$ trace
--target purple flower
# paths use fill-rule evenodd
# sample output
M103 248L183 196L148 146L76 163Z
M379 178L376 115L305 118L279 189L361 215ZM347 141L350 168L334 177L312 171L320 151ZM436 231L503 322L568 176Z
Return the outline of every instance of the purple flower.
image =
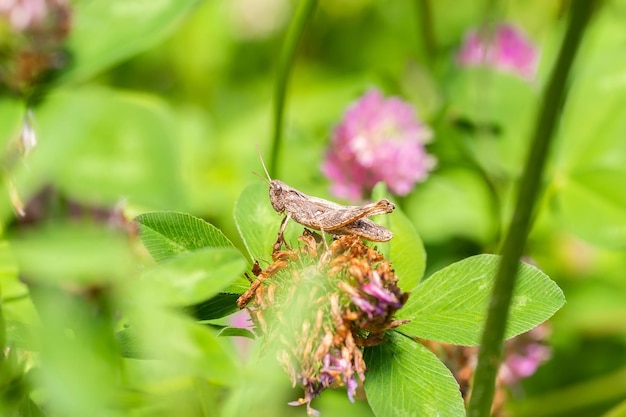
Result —
M362 199L379 181L384 181L392 192L398 195L407 195L417 182L425 179L434 166L434 158L427 154L423 145L433 137L430 129L417 119L414 108L400 99L393 97L385 99L378 90L370 90L347 110L342 121L335 129L332 135L331 144L322 167L323 173L333 182L332 192L335 196L356 201Z
M320 396L321 392L332 385L337 382L344 381L347 387L347 394L351 402L354 402L354 396L358 385L354 373L353 367L349 360L343 357L341 351L337 349L331 349L322 359L322 365L317 378L300 378L300 382L304 390L304 398L287 403L292 406L297 406L307 404L307 415L316 417L320 415L318 411L312 408L310 404L313 399Z
M538 367L550 358L551 352L550 348L540 343L533 343L524 347L522 352L511 354L505 360L500 369L499 374L505 384L510 385L515 383L534 374Z
M358 309L362 311L367 315L370 320L376 315L381 315L384 311L383 309L364 298L360 294L356 294L350 296L351 300Z
M347 378L346 384L347 388L347 393L350 403L354 403L355 399L354 398L358 385L355 375L351 376L353 377Z
M457 56L459 64L466 67L475 66L486 66L495 68L515 74L528 81L532 81L535 79L539 55L537 49L520 29L510 24L501 24L494 29L493 33L481 33L476 30L471 30L465 37L464 43Z
M334 352L327 353L322 360L323 365L320 371L320 382L323 388L327 388L338 379L345 381L347 389L347 393L349 400L353 403L358 384L355 377L353 368L351 363L341 355L340 350L334 350Z
M396 309L402 308L402 304L396 295L387 289L383 287L383 285L380 276L376 271L372 271L369 277L371 282L362 285L361 290L367 294L372 296L376 299L379 304L389 305Z
M348 294L354 306L367 315L369 321L386 320L392 316L394 312L402 307L404 302L400 300L402 296L401 292L395 293L392 288L397 289L397 287L385 288L378 271L372 271L367 275L368 281L360 285L359 289L350 287L341 286Z

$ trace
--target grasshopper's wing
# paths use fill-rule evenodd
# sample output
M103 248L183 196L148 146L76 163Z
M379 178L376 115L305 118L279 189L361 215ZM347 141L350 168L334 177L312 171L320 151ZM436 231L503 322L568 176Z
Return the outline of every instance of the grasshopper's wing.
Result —
M332 231L345 226L367 216L389 212L388 209L383 209L376 203L369 204L362 206L344 206L330 201L315 197L309 197L303 201L294 201L293 205L286 205L289 211L295 221L306 226L319 230Z
M393 233L387 229L366 218L361 218L340 228L330 231L334 235L357 235L367 240L377 242L385 242L393 238Z
M344 227L348 226L360 219L365 219L370 216L391 213L395 208L394 204L386 199L382 199L376 202L367 204L360 206L343 206L320 199L316 199L313 201L320 200L318 205L319 212L316 217L324 230L332 231ZM327 212L323 212L324 209L329 203L336 208ZM372 222L366 222L368 227L376 224Z

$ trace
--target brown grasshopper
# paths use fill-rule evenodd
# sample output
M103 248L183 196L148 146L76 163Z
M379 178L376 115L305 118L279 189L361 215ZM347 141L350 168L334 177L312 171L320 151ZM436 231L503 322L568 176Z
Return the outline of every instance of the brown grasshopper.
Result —
M345 206L323 199L307 195L301 192L279 180L272 180L261 157L261 161L268 180L270 201L275 211L286 215L281 223L275 248L279 247L284 241L284 234L288 221L292 219L298 223L307 227L334 235L357 235L367 240L378 242L389 241L393 236L392 232L368 219L369 216L391 213L395 209L395 205L386 199L360 206Z

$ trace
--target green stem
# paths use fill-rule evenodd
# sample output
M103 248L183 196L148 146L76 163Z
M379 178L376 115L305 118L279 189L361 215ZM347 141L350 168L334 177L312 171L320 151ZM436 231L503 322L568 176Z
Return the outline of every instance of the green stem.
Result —
M425 58L432 68L434 64L437 51L437 43L434 31L432 19L432 7L429 0L418 0L419 18L422 37L421 42L427 57Z
M555 66L545 93L533 136L532 145L527 159L518 194L516 208L502 250L502 257L497 273L479 353L472 394L468 408L468 417L481 417L490 415L495 387L495 379L500 363L505 329L519 264L530 227L532 215L541 184L542 175L549 148L566 93L566 80L585 28L591 14L594 1L573 1L571 5L569 25Z
M283 122L287 85L291 69L294 61L295 53L307 24L310 20L317 5L317 0L301 0L291 23L288 29L285 41L282 48L278 64L278 72L274 95L272 145L269 163L269 172L271 177L275 178L278 174L277 170L280 146L282 139Z
M5 354L4 354L6 346L6 325L3 308L3 303L0 298L0 347L2 350L0 353L0 370L2 370L2 366L5 359Z

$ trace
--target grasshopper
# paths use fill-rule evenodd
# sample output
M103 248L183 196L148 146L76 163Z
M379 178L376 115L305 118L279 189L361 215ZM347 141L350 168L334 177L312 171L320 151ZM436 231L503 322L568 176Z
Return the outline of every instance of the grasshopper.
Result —
M279 180L271 179L262 158L261 161L268 180L270 201L274 210L280 214L285 214L285 217L281 223L275 248L279 247L284 241L284 234L288 221L292 219L298 223L307 227L334 235L356 235L370 241L381 242L389 241L393 236L392 232L368 219L371 216L390 213L395 209L395 205L387 199L381 199L376 202L358 206L345 206L323 199L307 195Z

